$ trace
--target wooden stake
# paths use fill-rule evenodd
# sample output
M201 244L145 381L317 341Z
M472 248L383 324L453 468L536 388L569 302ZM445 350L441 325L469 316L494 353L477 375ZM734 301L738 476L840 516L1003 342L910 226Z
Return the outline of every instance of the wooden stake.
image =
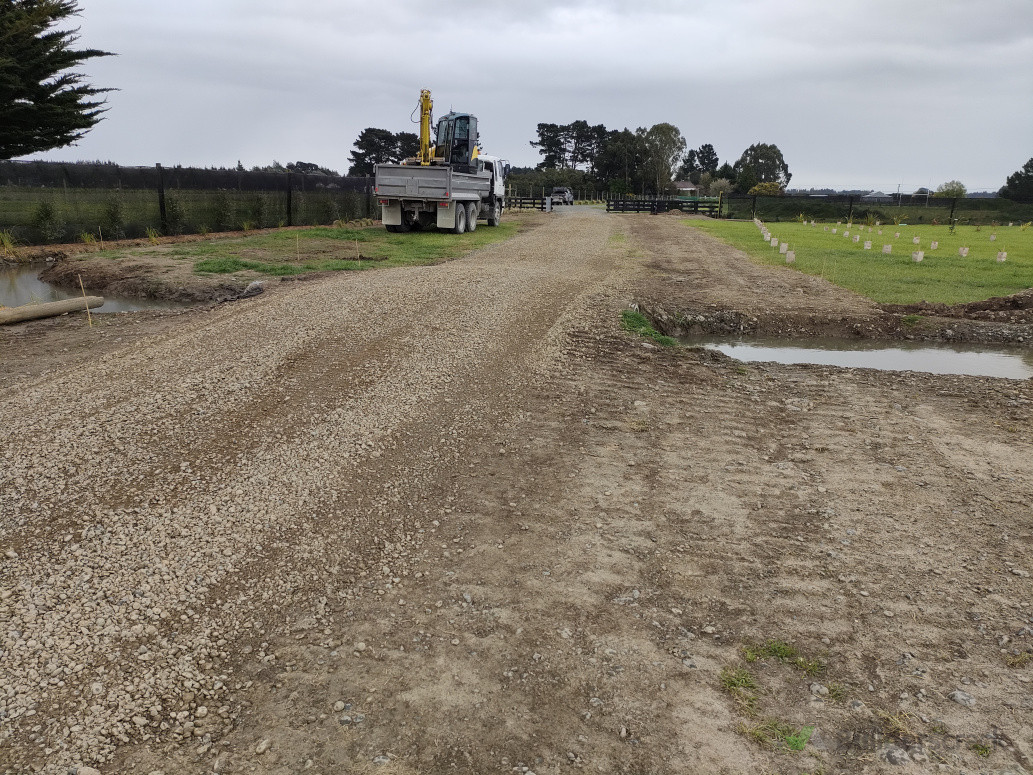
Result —
M92 317L90 312L88 300L86 303L86 312L87 314L89 327L93 328L92 327ZM77 274L77 278L78 278L84 299L87 299L87 297L81 276L80 274Z

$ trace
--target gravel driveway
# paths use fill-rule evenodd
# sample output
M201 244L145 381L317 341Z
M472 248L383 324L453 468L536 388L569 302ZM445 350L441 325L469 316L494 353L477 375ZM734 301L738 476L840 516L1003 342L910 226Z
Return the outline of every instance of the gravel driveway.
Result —
M135 337L130 325L69 360L38 325L39 357L17 356L0 396L0 771L78 773L403 773L890 772L900 767L1020 773L1032 754L1032 456L1029 385L1003 380L739 363L697 351L664 351L618 330L618 315L646 289L652 301L675 289L693 304L790 311L817 321L843 307L864 315L868 304L810 278L748 264L742 255L658 216L608 216L591 207L531 217L533 227L505 243L435 267L344 274L281 284L260 297L178 317ZM790 751L785 736L813 729L804 751Z

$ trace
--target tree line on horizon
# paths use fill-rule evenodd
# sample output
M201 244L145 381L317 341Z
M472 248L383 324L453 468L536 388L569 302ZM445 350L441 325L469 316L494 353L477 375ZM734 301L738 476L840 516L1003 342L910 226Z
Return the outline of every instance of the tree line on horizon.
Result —
M538 139L529 142L543 158L536 168L514 168L511 178L525 185L549 187L559 185L608 191L615 194L645 193L656 194L672 193L674 180L689 180L707 194L737 190L748 191L761 184L763 191L783 191L791 178L788 166L776 145L760 143L750 146L735 163L721 165L711 143L686 152L687 144L679 129L670 123L660 123L648 128L612 130L580 120L564 125L543 122L537 125ZM361 131L350 154L349 175L371 175L377 163L396 163L416 155L419 140L414 133L393 133L382 128L368 127Z

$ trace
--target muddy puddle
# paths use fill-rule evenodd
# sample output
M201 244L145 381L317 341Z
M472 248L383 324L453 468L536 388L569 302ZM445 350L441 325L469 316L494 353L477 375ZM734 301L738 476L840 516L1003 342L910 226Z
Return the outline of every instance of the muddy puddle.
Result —
M950 345L944 344L858 341L842 339L810 339L792 340L755 338L747 339L727 337L684 337L678 340L687 345L715 349L735 359L748 362L774 362L784 364L809 364L897 371L915 371L940 374L982 376L1015 379L1033 378L1033 350L1026 348L978 345Z
M47 266L46 262L8 266L0 265L0 306L13 307L35 303L41 303L62 300L82 295L81 291L52 285L43 281L37 277ZM105 300L104 306L90 310L96 314L179 307L185 305L165 300L112 295L105 293L92 293L87 287L88 294L103 296Z

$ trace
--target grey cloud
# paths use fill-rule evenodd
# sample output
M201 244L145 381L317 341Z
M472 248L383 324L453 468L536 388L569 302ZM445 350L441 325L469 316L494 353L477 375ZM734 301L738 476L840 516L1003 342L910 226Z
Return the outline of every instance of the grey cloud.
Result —
M487 0L459 14L455 7L402 0L377 4L313 0L298 5L266 0L183 1L174 7L117 0L83 0L82 43L121 53L118 58L90 62L89 75L97 85L116 86L107 118L76 147L53 152L51 158L107 158L125 163L250 164L307 159L345 170L351 142L366 125L405 131L420 88L432 88L439 114L452 107L477 113L488 149L523 165L539 160L530 144L538 122L564 123L580 118L616 129L668 121L680 127L692 147L711 141L723 159L734 160L750 142L775 142L783 149L797 185L894 188L902 177L918 186L958 177L972 187L998 186L1033 153L1033 4L1026 0L988 0L979 4L918 0L801 0L785 3L739 0L705 5L674 0L530 0L520 3Z

